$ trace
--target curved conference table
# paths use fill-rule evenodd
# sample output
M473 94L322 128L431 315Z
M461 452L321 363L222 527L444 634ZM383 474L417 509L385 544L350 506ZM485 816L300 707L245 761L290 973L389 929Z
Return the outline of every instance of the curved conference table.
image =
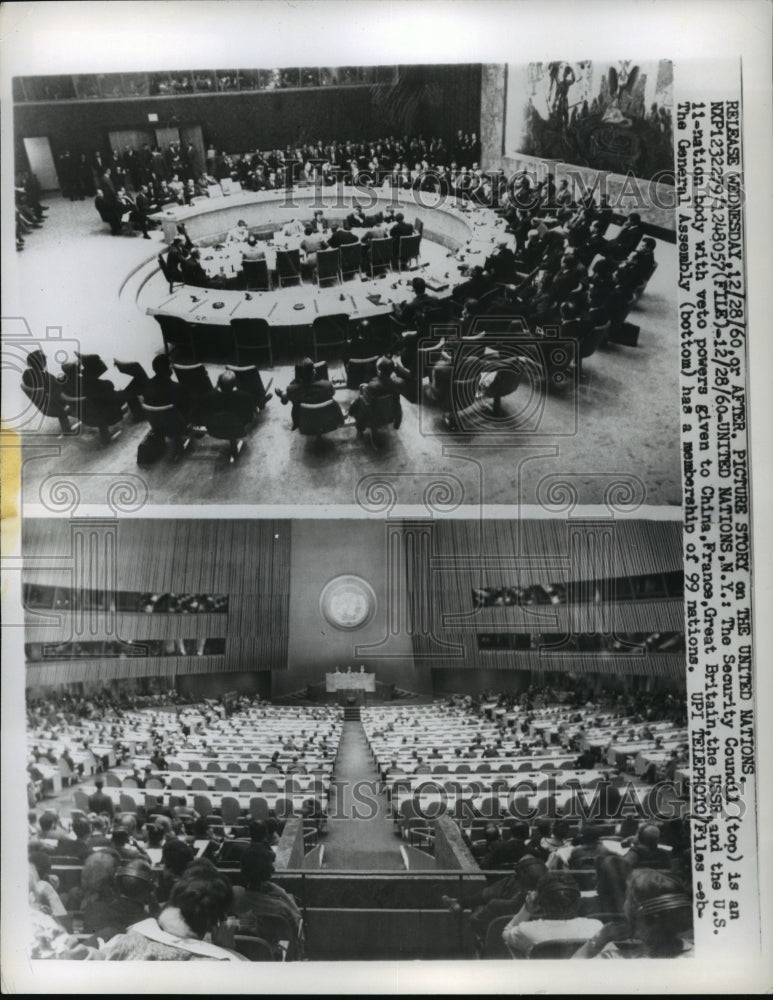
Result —
M165 241L170 242L180 223L184 223L191 240L202 248L202 261L207 268L207 249L224 240L240 219L265 239L294 219L304 223L312 219L315 209L321 209L328 221L343 221L358 203L368 216L391 207L413 224L417 218L423 225L421 267L417 270L390 273L373 279L356 278L321 289L313 282L264 292L184 286L170 294L167 284L153 281L143 297L146 313L156 317L177 317L196 327L206 327L213 335L236 319L264 319L272 329L309 327L317 317L346 313L353 321L389 314L394 304L412 299L411 280L419 274L426 279L428 290L440 299L449 297L455 286L467 280L464 270L483 263L499 241L514 249L514 237L506 231L506 222L490 209L428 192L384 192L371 189L339 188L298 188L265 192L239 192L223 198L198 200L195 204L167 209L153 216L162 223Z

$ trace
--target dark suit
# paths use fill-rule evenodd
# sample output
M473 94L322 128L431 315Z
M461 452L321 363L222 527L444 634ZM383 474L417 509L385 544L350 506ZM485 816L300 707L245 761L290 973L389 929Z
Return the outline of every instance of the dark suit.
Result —
M88 806L90 812L98 814L105 813L112 817L114 813L114 806L111 798L101 791L98 790L88 798Z
M371 426L373 414L373 407L377 400L390 396L392 400L392 422L395 429L399 428L402 420L402 410L400 398L399 386L389 377L377 376L361 387L360 396L352 402L349 413L354 417L358 431L362 431L366 426Z
M399 247L400 239L404 236L408 236L413 235L413 227L408 223L404 221L395 223L390 230L390 235L393 240L393 254L396 258L399 252Z
M346 244L351 244L359 241L356 235L347 230L339 229L334 231L327 240L328 247L334 249Z
M281 397L283 403L291 402L292 406L291 413L293 430L298 426L298 419L299 407L301 403L316 404L327 401L334 398L334 389L331 382L323 379L307 382L295 380L289 384L285 392Z

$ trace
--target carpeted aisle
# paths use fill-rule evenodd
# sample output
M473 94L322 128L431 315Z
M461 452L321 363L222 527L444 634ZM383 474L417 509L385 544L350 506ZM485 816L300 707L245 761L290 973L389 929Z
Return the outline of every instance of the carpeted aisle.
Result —
M378 775L369 752L364 730L361 721L344 721L334 773L329 808L328 834L325 838L324 868L343 870L404 870L399 839L395 834L389 815L386 795L378 790Z

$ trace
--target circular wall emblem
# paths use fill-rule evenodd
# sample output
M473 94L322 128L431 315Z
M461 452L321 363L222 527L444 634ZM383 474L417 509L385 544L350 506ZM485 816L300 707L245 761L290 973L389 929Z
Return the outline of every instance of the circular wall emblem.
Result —
M330 624L339 629L352 630L362 628L371 621L375 613L377 602L375 592L369 583L360 577L346 574L336 577L326 584L320 595L320 608L323 616Z

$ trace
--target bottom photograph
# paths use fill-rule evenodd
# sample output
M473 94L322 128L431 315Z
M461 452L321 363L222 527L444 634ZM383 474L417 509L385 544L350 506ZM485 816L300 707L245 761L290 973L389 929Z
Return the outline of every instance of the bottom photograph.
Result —
M30 959L265 961L634 958L693 957L693 905L689 824L690 778L681 521L436 519L295 520L31 519L22 525L26 744L29 884Z

